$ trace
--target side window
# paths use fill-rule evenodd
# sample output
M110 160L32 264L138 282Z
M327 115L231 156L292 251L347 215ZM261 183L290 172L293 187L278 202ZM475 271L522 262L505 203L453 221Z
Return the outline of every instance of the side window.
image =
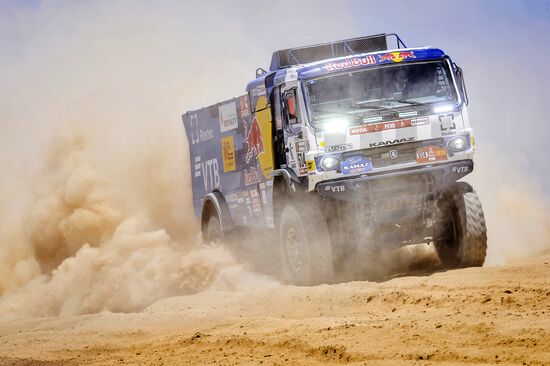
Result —
M274 147L275 157L275 169L278 169L282 166L286 166L286 155L284 134L283 125L283 119L287 118L283 116L283 109L280 86L278 86L273 89L271 96L271 102L273 118L274 122L273 127Z
M290 125L293 125L299 123L298 109L297 102L296 89L290 89L283 93L284 106L284 110L286 119Z

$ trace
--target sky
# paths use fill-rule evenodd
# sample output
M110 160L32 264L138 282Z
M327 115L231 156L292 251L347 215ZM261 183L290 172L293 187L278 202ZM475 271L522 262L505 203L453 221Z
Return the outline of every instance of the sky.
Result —
M550 101L548 64L550 59L550 1L299 1L280 1L263 4L251 1L88 1L0 0L0 172L4 179L15 171L27 175L52 136L72 125L86 125L95 129L104 145L115 142L125 149L134 149L155 135L183 135L180 116L184 111L242 94L257 67L268 68L272 52L277 49L379 33L397 32L408 46L434 45L443 49L463 68L470 99L470 115L479 151L491 148L498 159L511 159L534 179L546 192L550 192L550 166L546 149L550 136L544 113Z

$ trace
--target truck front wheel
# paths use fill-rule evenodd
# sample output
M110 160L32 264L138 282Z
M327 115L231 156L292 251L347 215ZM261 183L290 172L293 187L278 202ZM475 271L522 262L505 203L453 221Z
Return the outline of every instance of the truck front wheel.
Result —
M434 239L435 248L443 265L449 268L463 267L482 266L486 257L487 243L486 225L480 200L471 186L464 182L457 182L441 195L437 203Z
M291 204L286 205L282 210L279 228L279 239L281 246L282 261L284 277L287 282L298 285L307 285L330 282L333 274L333 260L331 242L326 222L321 212L316 205L301 202L299 206Z

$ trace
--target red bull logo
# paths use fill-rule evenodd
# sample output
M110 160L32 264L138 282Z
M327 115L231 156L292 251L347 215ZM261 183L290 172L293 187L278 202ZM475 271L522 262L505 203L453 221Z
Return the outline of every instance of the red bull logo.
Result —
M257 158L260 154L264 152L264 148L262 140L262 135L260 127L257 119L255 115L252 121L251 125L246 138L247 147L246 160L247 165L252 158Z
M368 65L376 64L376 60L374 56L370 55L369 56L357 57L338 62L332 62L325 65L327 71L332 71L351 68Z
M411 58L416 58L415 54L414 56L414 51L404 51L400 52L394 52L388 53L381 55L379 55L379 62L387 61L400 62L406 59Z

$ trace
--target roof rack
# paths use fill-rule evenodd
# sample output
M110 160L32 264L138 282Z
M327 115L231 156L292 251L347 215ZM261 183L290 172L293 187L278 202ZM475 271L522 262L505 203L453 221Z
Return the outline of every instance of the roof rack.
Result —
M381 51L389 49L388 44L397 44L389 48L407 48L398 35L394 33L389 34L379 34L314 45L293 48L276 51L273 54L270 67L270 71L287 68L296 65L309 63L326 59L370 52Z

